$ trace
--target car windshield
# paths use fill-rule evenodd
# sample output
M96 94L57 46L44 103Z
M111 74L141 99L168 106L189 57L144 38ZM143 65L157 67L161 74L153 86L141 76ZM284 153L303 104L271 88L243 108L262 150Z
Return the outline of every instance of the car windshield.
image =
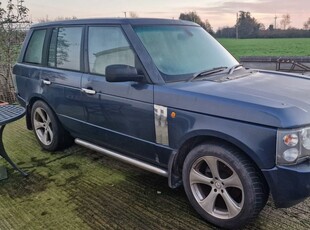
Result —
M221 67L225 67L229 68L238 64L235 58L210 35L203 29L197 26L137 26L134 29L150 55L161 74L166 82L183 81L192 78L193 74L206 70Z

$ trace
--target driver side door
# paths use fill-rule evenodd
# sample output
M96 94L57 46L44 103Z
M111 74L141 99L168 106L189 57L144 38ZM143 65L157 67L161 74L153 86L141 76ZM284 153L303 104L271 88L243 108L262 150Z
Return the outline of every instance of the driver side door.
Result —
M142 82L107 82L105 76L105 70L107 66L117 64L125 64L136 68L139 73L146 74L120 26L90 26L87 30L87 56L86 54L88 72L82 76L81 86L83 94L81 102L86 112L85 111L83 138L89 141L144 160L156 164L158 158L155 153L154 148L155 133L153 103L153 96L154 86L146 81Z

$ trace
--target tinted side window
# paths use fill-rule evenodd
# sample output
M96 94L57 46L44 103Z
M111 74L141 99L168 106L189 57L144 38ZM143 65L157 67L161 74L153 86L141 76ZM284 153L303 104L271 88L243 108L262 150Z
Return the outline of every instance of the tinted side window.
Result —
M40 64L42 63L42 58L43 46L46 33L46 30L37 30L35 31L34 31L28 44L28 46L25 54L24 61L29 63Z
M81 27L73 27L69 28L64 28L54 29L52 35L49 49L48 66L55 67L64 69L75 70L80 70L80 51L81 47L82 29Z
M127 40L122 31L120 27L90 27L88 37L88 46L89 68L91 73L101 74L105 75L105 70L107 66L115 64L123 64L133 66L135 66L135 56Z

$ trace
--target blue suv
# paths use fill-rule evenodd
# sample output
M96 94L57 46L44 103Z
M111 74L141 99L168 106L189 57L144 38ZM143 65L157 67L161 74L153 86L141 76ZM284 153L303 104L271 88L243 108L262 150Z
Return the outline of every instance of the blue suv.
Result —
M154 19L82 19L39 24L32 26L26 38L18 61L13 70L19 102L27 109L26 124L32 130L43 149L54 151L74 143L105 154L166 177L171 188L183 185L189 200L195 210L207 221L224 228L238 228L256 217L266 204L270 191L277 207L289 207L306 199L310 194L310 103L308 99L310 80L300 75L244 68L211 36L195 23L176 20Z

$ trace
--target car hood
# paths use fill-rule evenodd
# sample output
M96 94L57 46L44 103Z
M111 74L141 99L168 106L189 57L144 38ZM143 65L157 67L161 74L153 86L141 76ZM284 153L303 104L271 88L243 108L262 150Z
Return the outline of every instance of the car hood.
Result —
M269 126L283 128L291 128L310 124L310 99L309 95L310 87L310 79L302 75L282 73L270 71L258 71L250 73L246 76L233 78L232 80L222 81L217 82L204 80L191 82L183 82L166 84L165 86L155 86L155 103L169 107L202 113L209 115Z

